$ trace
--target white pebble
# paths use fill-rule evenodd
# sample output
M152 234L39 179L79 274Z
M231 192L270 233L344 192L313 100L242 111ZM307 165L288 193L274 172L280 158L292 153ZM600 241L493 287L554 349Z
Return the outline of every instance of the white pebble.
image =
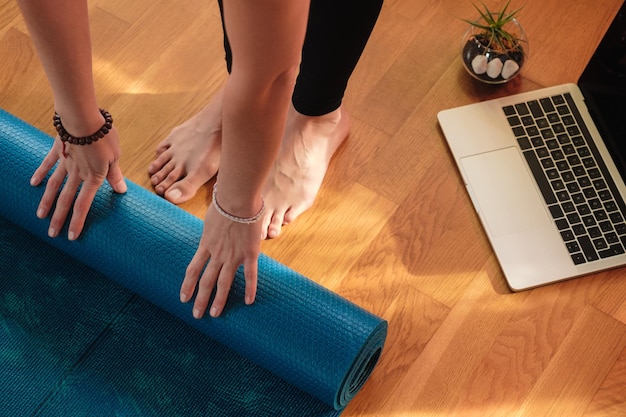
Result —
M515 61L510 59L505 62L502 71L502 76L505 80L510 78L517 73L520 67L519 66Z
M484 74L487 70L487 57L484 55L478 55L471 61L472 68L475 74Z
M498 77L501 73L503 66L503 65L502 61L498 58L493 58L489 63L487 67L487 74L490 78L494 79Z

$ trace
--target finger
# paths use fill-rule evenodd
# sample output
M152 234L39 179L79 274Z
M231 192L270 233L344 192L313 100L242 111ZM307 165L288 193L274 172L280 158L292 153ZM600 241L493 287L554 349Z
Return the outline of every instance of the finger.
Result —
M82 232L90 207L101 184L96 181L85 181L82 186L74 203L72 216L70 222L68 233L68 240L76 240Z
M109 172L107 176L107 180L115 192L122 194L127 191L127 185L125 181L118 161L116 161L111 164L109 168Z
M68 177L68 178L57 199L56 207L52 216L48 233L50 237L57 237L60 230L61 230L76 196L76 192L80 183L80 179L77 177Z
M227 267L224 265L221 269L216 287L217 287L215 297L212 303L210 313L209 311L210 316L215 318L220 316L225 306L237 269L236 265L234 269L231 267Z
M245 303L249 305L254 303L256 296L258 281L258 260L257 258L247 261L244 263L245 289Z
M37 169L36 169L31 178L30 183L33 186L38 186L42 182L45 177L52 169L56 163L59 159L56 149L53 146Z
M187 303L192 297L201 274L208 262L210 254L204 247L202 240L198 248L186 270L185 276L181 286L180 295L180 301L183 303Z
M37 210L37 217L42 219L47 217L57 197L58 191L62 185L66 175L66 171L64 167L60 165L52 174L48 181Z
M205 270L198 284L198 289L194 303L193 314L194 318L199 319L204 316L214 289L222 268L223 267L214 261L210 261Z

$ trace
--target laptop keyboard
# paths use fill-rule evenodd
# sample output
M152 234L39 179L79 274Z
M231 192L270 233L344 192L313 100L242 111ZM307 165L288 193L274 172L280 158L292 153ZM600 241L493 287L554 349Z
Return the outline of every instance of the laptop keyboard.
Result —
M559 231L574 263L578 265L626 253L626 224L625 219L626 207L597 150L570 94L559 95L503 107L504 112Z

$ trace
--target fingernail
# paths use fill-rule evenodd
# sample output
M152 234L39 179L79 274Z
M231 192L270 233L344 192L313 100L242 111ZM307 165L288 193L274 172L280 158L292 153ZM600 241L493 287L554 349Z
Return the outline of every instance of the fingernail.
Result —
M73 241L76 239L76 236L74 232L72 231L71 230L68 234L68 240Z
M185 293L181 292L180 295L180 301L183 303L187 303L189 301L189 297Z
M253 300L251 296L246 296L245 298L245 302L248 306L249 305L253 303Z
M173 200L178 200L182 195L181 191L177 189L174 189L169 192L168 193L168 197Z
M35 185L39 183L37 182L39 182L37 177L35 176L33 176L30 181L30 185L33 186L37 186Z
M39 208L41 209L38 209L37 213L37 217L41 219L43 219L45 216L45 210L43 208Z
M217 307L212 307L210 311L211 318L212 317L216 318L218 314L218 310Z
M48 233L49 237L53 238L57 236L57 233L55 229L53 228L49 228Z
M115 188L118 193L125 193L127 190L127 185L125 181L123 180L122 180L118 183L117 183Z
M193 311L193 314L194 318L199 319L202 317L199 309L195 308Z

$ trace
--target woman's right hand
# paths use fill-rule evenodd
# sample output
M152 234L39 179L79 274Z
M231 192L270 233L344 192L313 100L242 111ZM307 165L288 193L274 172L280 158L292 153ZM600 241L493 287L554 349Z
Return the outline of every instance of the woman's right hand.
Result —
M68 240L75 240L80 236L88 213L97 191L106 179L116 193L126 193L127 187L119 165L120 154L119 137L114 126L104 137L89 145L73 145L65 143L65 157L63 143L57 135L51 149L31 178L31 185L38 186L53 169L56 163L60 162L48 179L45 190L37 210L37 217L42 219L48 216L56 201L50 224L48 233L50 237L56 237L62 228L71 209L73 209L68 231Z
M216 317L220 316L225 306L238 266L243 265L245 281L245 289L244 302L248 305L254 303L257 288L258 268L258 259L260 255L261 233L261 222L242 224L229 220L217 212L213 204L207 209L201 241L198 248L186 271L185 277L181 286L180 299L185 303L191 300L196 289L197 291L193 309L193 315L197 320L203 317L208 307L212 294L215 293L209 312L210 317Z

